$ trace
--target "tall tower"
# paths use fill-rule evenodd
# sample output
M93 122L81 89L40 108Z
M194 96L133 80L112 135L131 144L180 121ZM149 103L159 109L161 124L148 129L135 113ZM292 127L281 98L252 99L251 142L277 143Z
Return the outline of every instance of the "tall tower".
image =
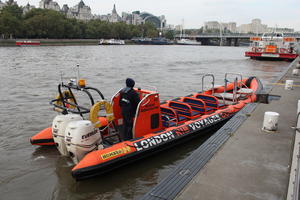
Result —
M121 21L121 19L119 15L117 13L115 4L114 4L111 16L110 17L109 21L114 23L117 22Z
M117 13L116 9L115 4L114 4L112 12L112 14L117 14Z

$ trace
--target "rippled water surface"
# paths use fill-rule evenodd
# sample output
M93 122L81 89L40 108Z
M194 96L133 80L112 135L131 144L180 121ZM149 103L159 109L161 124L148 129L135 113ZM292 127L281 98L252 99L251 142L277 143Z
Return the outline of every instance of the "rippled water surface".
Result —
M30 137L50 125L56 113L50 110L49 100L55 96L61 71L66 76L76 76L75 66L79 63L81 76L87 79L88 85L99 88L108 99L124 85L124 80L128 77L134 78L139 86L145 87L154 86L161 93L161 101L201 90L201 76L205 73L214 73L218 84L223 84L225 72L236 72L241 73L245 76L258 76L265 84L270 82L276 77L288 66L287 62L258 61L247 59L243 55L246 48L236 47L171 46L73 46L71 47L44 47L0 48L0 161L0 189L1 199L91 199L138 199L169 173L179 163L201 144L204 138L200 138L130 165L121 168L103 176L80 182L73 181L71 174L72 162L66 158L61 157L55 148L44 148L32 146L29 142Z

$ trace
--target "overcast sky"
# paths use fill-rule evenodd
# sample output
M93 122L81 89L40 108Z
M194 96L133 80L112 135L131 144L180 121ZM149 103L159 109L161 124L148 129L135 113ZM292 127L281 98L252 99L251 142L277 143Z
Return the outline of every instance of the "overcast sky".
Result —
M260 18L263 24L266 24L271 27L279 27L294 28L300 32L300 0L179 0L115 0L84 0L85 4L91 7L93 14L105 14L110 13L114 4L116 4L117 11L120 16L122 12L131 12L137 10L146 11L158 16L161 15L166 15L167 23L175 25L180 24L184 18L184 28L199 28L203 25L205 21L213 21L230 22L232 21L237 22L237 25L248 23L255 18ZM69 8L75 5L81 0L56 0L61 7L64 4L68 4ZM37 7L40 0L17 0L19 5L26 5L28 2Z

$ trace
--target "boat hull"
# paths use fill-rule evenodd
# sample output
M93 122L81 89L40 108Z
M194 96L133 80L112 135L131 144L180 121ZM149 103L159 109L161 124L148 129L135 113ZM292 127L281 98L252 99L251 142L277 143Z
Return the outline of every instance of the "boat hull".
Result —
M40 42L38 41L16 41L16 46L40 46Z
M49 127L45 129L40 132L34 136L30 138L30 141L32 145L47 146L51 146L55 145L53 138L52 132L52 128L50 127Z
M245 56L254 59L260 59L277 60L293 60L298 57L298 54L284 53L271 53L255 52L245 52Z
M103 163L96 165L74 170L72 172L72 176L78 181L83 180L102 175L106 173L114 170L121 167L153 155L165 150L181 144L186 142L196 137L200 137L212 132L216 131L224 125L232 116L229 117L215 124L212 124L200 130L192 131L188 134L187 134L180 138L176 138L176 139L160 145L153 148L150 148L143 152L137 151L127 155L128 156L123 156L112 160L108 162ZM133 141L135 140L130 140Z
M144 45L173 45L174 43L170 41L163 38L149 38L143 39L143 38L141 39L136 39L132 40L134 43Z

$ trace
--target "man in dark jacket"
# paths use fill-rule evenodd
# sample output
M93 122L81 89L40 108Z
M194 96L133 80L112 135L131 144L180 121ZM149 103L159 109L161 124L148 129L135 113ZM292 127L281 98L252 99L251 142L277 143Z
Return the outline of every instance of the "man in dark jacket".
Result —
M119 103L121 108L123 119L123 140L128 140L132 139L133 135L132 134L133 123L133 119L135 115L137 107L139 103L140 99L138 94L133 88L135 84L134 80L130 78L126 78L126 87L121 90L120 93L120 99Z

